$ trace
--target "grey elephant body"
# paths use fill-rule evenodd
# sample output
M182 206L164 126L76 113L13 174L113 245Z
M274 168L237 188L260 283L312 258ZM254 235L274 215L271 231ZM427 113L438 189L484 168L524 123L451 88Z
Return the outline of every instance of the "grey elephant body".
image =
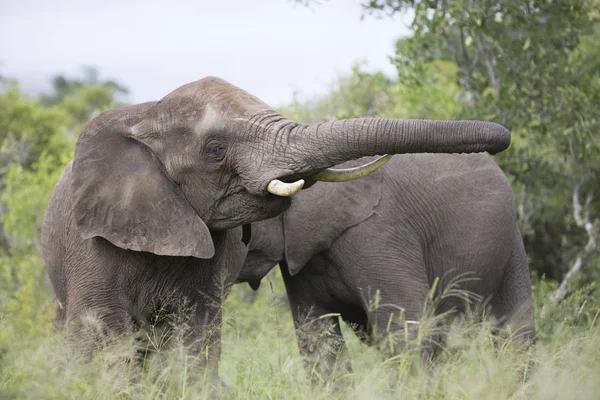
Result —
M58 328L91 312L99 316L104 330L119 333L134 325L154 324L161 315L187 314L190 329L188 337L197 349L199 345L209 364L217 365L220 342L219 332L221 303L242 265L250 238L249 223L277 216L290 206L289 190L278 191L271 187L286 187L286 183L306 179L307 187L314 182L313 176L338 163L368 155L414 151L453 152L503 151L510 144L510 133L500 125L478 121L409 121L378 119L356 119L313 125L302 125L286 119L254 96L218 78L209 77L180 87L160 100L106 111L87 123L78 138L73 161L66 167L55 188L46 212L42 233L43 256L59 305L55 323ZM205 352L203 345L211 345L211 350Z
M189 341L201 346L208 344L200 336L206 327L220 324L221 302L238 274L247 251L247 245L243 242L241 227L219 232L211 232L211 238L215 247L215 257L208 260L189 256L166 256L120 248L101 237L83 239L75 222L70 184L72 180L72 163L68 163L55 188L45 220L46 227L42 242L46 267L59 303L59 308L54 322L57 330L65 324L67 315L72 318L93 311L111 331L122 332L125 328L156 325L156 318L166 312L175 312L180 308L203 305L190 311L196 315L188 321L195 325L191 331L198 336ZM219 342L211 343L213 352L219 353Z
M319 356L330 365L334 356L345 352L338 319L324 315L335 312L371 339L401 327L400 312L409 323L420 319L426 299L436 279L440 279L438 294L454 279L464 278L458 287L489 300L492 315L503 325L509 322L525 338L533 341L535 336L529 270L521 236L518 230L512 189L503 172L488 154L447 155L407 154L394 156L380 171L360 180L340 184L318 183L309 191L300 193L283 215L253 224L253 234L247 259L238 280L248 282L255 288L266 273L279 262L297 330L301 352L312 367ZM452 310L464 311L464 301L448 296L437 305L436 313ZM314 330L326 323L332 323L334 328L328 344L322 337L316 342Z

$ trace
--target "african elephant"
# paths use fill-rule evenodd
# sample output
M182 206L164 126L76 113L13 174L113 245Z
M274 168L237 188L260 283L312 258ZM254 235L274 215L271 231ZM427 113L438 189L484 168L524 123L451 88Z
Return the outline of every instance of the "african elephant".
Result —
M373 342L389 331L399 330L404 326L398 317L401 311L407 324L419 322L424 304L436 278L440 278L436 293L440 293L456 277L466 278L459 287L489 300L492 314L500 324L508 323L533 345L535 338L529 270L521 236L517 226L512 188L493 158L486 154L407 154L394 156L383 168L367 177L356 181L336 184L320 182L310 189L295 196L289 209L279 216L252 224L252 236L246 261L236 282L247 282L257 291L261 280L275 265L279 263L296 329L300 351L311 370L318 362L325 375L329 375L338 356L343 360L336 365L350 370L338 317L326 315L334 312ZM464 303L457 298L446 297L434 309L438 315L449 310L464 311ZM436 346L425 346L424 359L425 363ZM375 309L372 302L377 290L379 307ZM330 333L316 332L329 323Z
M290 121L250 94L219 78L209 77L180 87L161 100L107 110L86 124L77 141L73 160L65 167L54 190L46 212L42 234L43 257L59 306L55 320L57 329L91 311L98 315L107 332L121 332L156 322L159 315L183 313L189 317L190 335L188 339L205 356L205 366L217 368L220 349L221 303L242 266L251 234L249 223L278 215L290 207L290 198L305 182L308 188L327 167L366 155L412 152L500 152L510 144L510 133L501 125L475 121L414 121L383 119L356 119L313 125L303 125Z

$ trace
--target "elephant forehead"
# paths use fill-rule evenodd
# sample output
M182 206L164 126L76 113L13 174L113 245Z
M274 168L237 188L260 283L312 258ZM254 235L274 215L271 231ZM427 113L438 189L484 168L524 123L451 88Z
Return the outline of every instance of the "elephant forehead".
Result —
M171 105L175 105L181 112L185 109L193 112L198 109L204 109L207 105L211 105L214 109L218 109L229 115L243 115L257 111L261 109L269 108L264 102L247 92L233 85L222 79L214 77L208 77L203 79L184 85L167 95L162 101Z
M204 107L202 117L198 119L195 123L195 128L194 130L195 134L200 136L206 132L211 131L222 130L226 126L227 120L226 116L221 111L217 109L212 105L209 104Z

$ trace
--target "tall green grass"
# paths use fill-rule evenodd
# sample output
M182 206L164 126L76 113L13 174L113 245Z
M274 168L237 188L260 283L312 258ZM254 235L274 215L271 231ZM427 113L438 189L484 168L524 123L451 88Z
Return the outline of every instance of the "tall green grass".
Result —
M245 285L234 286L224 308L223 341L220 375L228 388L218 387L211 391L211 382L195 364L195 359L178 340L158 355L148 358L143 371L131 361L136 349L133 336L124 337L110 343L90 358L85 358L59 335L52 334L50 329L51 299L46 289L46 299L31 321L21 324L18 308L5 307L0 317L0 399L200 399L204 398L261 399L594 399L600 398L600 332L597 309L585 299L585 293L579 293L569 302L555 308L546 307L544 317L538 315L538 325L542 328L534 356L534 368L527 380L523 371L531 365L510 340L494 336L490 325L467 318L448 327L443 351L429 369L412 368L419 360L417 352L406 352L387 360L375 348L364 345L346 328L344 334L348 344L353 370L352 374L318 386L312 386L299 356L292 321L279 277L273 274L255 294ZM535 287L537 309L541 310L550 289L541 281Z

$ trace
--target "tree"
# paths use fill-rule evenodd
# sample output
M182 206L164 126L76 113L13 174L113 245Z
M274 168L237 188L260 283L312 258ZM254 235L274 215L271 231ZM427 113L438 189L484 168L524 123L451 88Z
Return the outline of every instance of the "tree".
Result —
M329 94L325 96L304 103L295 98L290 105L279 108L281 112L291 118L302 122L311 123L336 119L351 118L365 116L396 118L414 118L447 119L458 113L458 109L462 106L456 100L459 95L459 88L456 82L457 67L450 62L438 61L426 66L428 73L426 77L427 85L417 89L402 84L396 79L391 79L380 72L368 73L364 71L365 63L354 63L350 74L341 76L331 85Z
M101 80L99 71L93 67L84 67L82 78L70 78L63 75L58 75L53 78L53 92L48 94L42 94L40 97L40 103L46 107L51 106L59 105L67 111L74 120L75 125L81 125L96 115L102 110L113 107L119 104L117 97L128 94L128 90L115 80Z

